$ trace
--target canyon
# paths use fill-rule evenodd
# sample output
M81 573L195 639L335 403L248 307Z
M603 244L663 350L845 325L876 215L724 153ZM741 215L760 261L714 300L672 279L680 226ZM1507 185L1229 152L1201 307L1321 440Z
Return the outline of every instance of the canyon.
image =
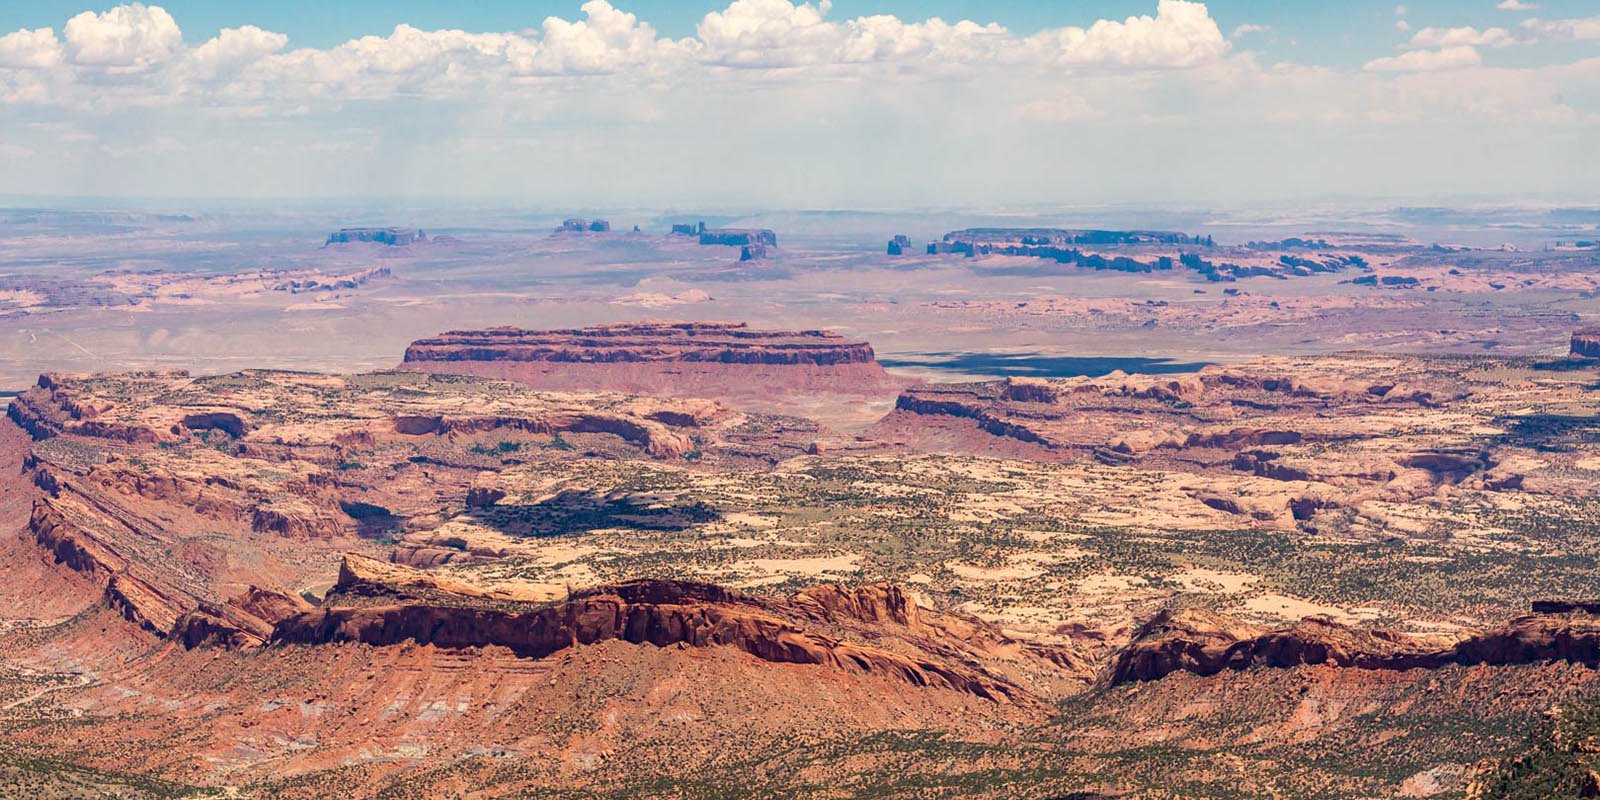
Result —
M1334 695L1343 709L1397 708L1414 691L1444 691L1456 699L1406 718L1426 732L1515 679L1527 699L1496 706L1497 732L1472 746L1485 763L1526 729L1533 705L1564 702L1593 678L1600 648L1583 540L1541 541L1537 518L1583 519L1598 440L1589 436L1596 368L1521 360L1346 355L1263 359L1172 374L894 384L884 416L851 436L779 413L692 372L833 394L886 378L870 344L820 331L763 331L732 323L633 323L584 329L456 331L412 343L400 370L344 375L256 370L201 377L174 370L91 375L46 374L12 401L4 431L14 520L5 539L13 625L0 632L0 653L40 694L0 713L13 744L72 751L109 776L153 768L162 780L257 786L261 797L297 797L334 787L349 797L426 796L450 786L615 790L745 775L749 757L776 769L792 737L869 756L819 761L825 781L862 781L890 756L870 744L886 730L910 731L915 774L954 792L966 775L990 785L1015 766L1008 749L1034 753L1039 785L1139 793L1159 779L1131 769L1073 778L1121 750L1108 735L1156 714L1190 714L1188 727L1138 732L1150 744L1206 731L1213 754L1250 751L1229 725L1286 726L1294 704L1262 707L1247 696ZM1456 589L1386 596L1355 591L1380 565L1407 568L1419 590L1451 577ZM1365 736L1362 713L1329 709L1316 734L1295 747ZM1378 791L1398 780L1328 765L1317 779L1346 792ZM1444 741L1379 750L1381 758L1447 758ZM1494 558L1528 560L1525 585L1492 579ZM631 378L657 395L615 392ZM451 375L459 364L496 372ZM1275 547L1300 536L1294 557Z
M1074 217L788 213L719 216L668 235L680 212L596 232L594 217L467 209L427 221L427 247L381 232L317 247L344 218L109 217L60 241L39 214L4 238L12 268L0 283L10 417L0 424L0 795L148 797L762 796L1234 798L1480 797L1536 741L1583 762L1583 738L1543 737L1555 718L1577 720L1595 687L1599 359L1589 357L1593 251L1537 248L1536 228L1495 228L1517 246L1455 244L1455 231L1360 223L1274 228L1235 216ZM641 309L666 309L681 322L639 320Z

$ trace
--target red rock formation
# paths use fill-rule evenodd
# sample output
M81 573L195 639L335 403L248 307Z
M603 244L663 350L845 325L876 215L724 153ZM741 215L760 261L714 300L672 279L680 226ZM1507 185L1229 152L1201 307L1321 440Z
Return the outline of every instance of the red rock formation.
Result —
M871 345L823 331L760 331L735 323L694 322L690 323L639 323L564 330L530 331L507 328L451 332L410 345L400 369L436 373L472 375L510 380L540 389L560 391L607 391L676 397L702 397L786 413L800 411L782 406L784 399L795 396L842 398L889 396L904 384L888 375L876 361Z
M526 658L543 658L567 648L609 640L659 646L732 647L766 661L819 665L880 675L906 683L958 691L1001 702L1028 701L1023 689L948 657L959 642L933 647L922 657L854 643L803 627L807 621L832 623L846 631L883 623L917 629L919 613L904 591L894 586L824 587L808 590L787 601L761 601L713 585L676 581L642 580L588 590L552 607L493 599L472 590L449 585L414 570L349 556L327 607L293 615L278 623L270 641L279 644L363 643L382 647L408 641L448 648L502 646Z
M1600 328L1587 328L1576 331L1572 335L1570 345L1570 355L1585 358L1600 358Z
M80 573L100 581L105 581L125 568L125 562L68 523L57 508L46 498L38 498L34 501L29 527L41 549L52 555L56 561Z
M832 622L843 620L872 623L889 622L915 629L919 624L918 608L915 602L902 587L892 584L871 584L852 588L832 585L809 588L796 593L789 601L792 606L811 619Z
M202 602L199 607L175 621L170 637L189 648L204 646L218 646L235 649L262 646L271 637L274 625L281 620L311 610L311 605L300 598L283 592L251 586L245 593L224 603Z
M553 414L541 417L478 416L455 418L435 416L406 416L396 418L393 423L395 432L405 435L435 435L470 434L498 430L510 430L547 435L565 432L580 433L610 433L639 446L651 455L663 458L680 457L694 448L692 438L671 429L678 422L695 418L692 414L664 412L668 421L653 420L645 421L620 414L575 412Z
M826 331L757 331L741 323L690 322L621 324L578 329L535 331L510 328L449 332L413 343L405 352L404 362L527 361L588 363L661 362L832 366L874 362L874 354L868 343L848 340Z
M37 440L65 433L70 433L131 443L153 443L161 440L155 431L146 427L96 419L102 410L80 402L63 383L60 376L45 374L40 376L37 387L21 394L12 401L7 410L7 416Z
M1228 670L1316 665L1377 670L1436 669L1450 664L1471 665L1481 664L1502 665L1558 660L1600 666L1600 618L1535 615L1515 619L1500 628L1475 634L1452 644L1380 630L1358 629L1323 619L1309 618L1284 629L1266 630L1212 612L1196 610L1172 611L1166 609L1137 631L1132 643L1119 654L1110 673L1112 684L1155 680L1179 670L1209 676Z

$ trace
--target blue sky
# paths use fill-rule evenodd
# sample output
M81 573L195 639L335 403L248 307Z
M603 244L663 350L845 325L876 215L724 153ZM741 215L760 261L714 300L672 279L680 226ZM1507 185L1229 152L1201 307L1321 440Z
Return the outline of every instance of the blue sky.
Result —
M1149 0L1080 1L796 0L476 2L253 0L86 4L81 0L14 0L0 4L0 194L55 195L485 197L570 205L707 205L881 207L1138 202L1222 206L1360 198L1413 202L1505 198L1555 202L1600 201L1600 4L1590 0L1418 0L1406 3Z

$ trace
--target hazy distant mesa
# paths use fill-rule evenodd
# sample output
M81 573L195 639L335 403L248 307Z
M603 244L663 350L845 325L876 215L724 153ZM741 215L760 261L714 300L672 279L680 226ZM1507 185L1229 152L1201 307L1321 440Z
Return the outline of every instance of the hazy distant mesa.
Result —
M345 228L330 234L326 243L328 245L364 242L393 246L403 246L428 240L426 233L420 229L385 227L383 228Z

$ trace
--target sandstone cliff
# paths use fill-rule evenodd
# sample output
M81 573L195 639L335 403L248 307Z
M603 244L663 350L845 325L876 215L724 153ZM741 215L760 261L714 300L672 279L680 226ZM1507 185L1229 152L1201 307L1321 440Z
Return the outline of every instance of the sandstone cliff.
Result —
M523 657L539 659L572 647L610 640L657 646L730 647L769 662L808 664L878 675L911 685L956 691L1003 703L1037 701L1027 689L975 665L970 643L981 638L976 620L937 620L928 626L910 596L896 586L817 587L782 601L756 599L714 585L678 581L642 580L581 591L562 603L544 606L492 598L479 591L413 569L349 556L325 607L281 619L272 635L272 643L311 645L348 641L383 646L409 641L445 648L504 647ZM1072 659L1027 655L1034 670L1063 670ZM892 650L851 640L887 638L898 645ZM1000 642L999 633L985 629L984 634Z
M645 322L545 331L499 328L471 331L453 331L412 343L406 350L400 369L449 374L467 374L511 380L538 388L562 391L612 391L680 397L708 397L750 408L750 403L780 405L790 396L889 396L903 384L891 378L877 362L871 345L822 330L774 331L758 330L741 323L697 322Z
M873 350L866 342L852 341L825 331L759 331L740 323L691 322L687 323L639 323L541 331L501 328L472 331L453 331L415 342L405 350L404 362L497 361L541 361L591 363L636 362L668 362L826 366L874 362Z
M1600 358L1600 328L1586 328L1572 333L1570 348L1570 355L1586 358Z
M1517 618L1498 628L1471 634L1454 643L1380 630L1359 629L1324 619L1310 618L1285 628L1265 629L1205 610L1163 611L1136 632L1133 642L1118 655L1109 675L1112 684L1156 680L1179 670L1205 676L1231 670L1319 665L1372 670L1436 669L1449 665L1501 665L1561 661L1600 666L1600 619L1583 614L1567 616L1538 614Z

